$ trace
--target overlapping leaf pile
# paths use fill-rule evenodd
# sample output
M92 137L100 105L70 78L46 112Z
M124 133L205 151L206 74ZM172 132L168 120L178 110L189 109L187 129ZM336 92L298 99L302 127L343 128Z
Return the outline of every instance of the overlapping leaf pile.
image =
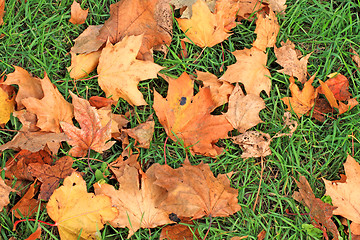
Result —
M280 71L290 76L290 90L293 96L282 99L299 117L314 110L313 117L323 120L328 108L337 108L340 115L355 106L357 102L348 91L349 82L342 74L334 74L316 90L312 85L314 77L307 81L307 61L310 55L300 58L290 40L280 48L275 47L277 35L280 29L275 13L284 14L285 8L284 1L248 1L226 0L211 1L139 0L122 0L110 6L110 18L102 25L90 26L76 39L71 51L71 65L68 69L71 78L78 80L97 69L99 85L107 97L92 96L88 101L71 92L62 95L46 74L43 79L33 76L24 69L18 66L0 82L0 123L3 127L13 115L22 123L22 127L12 140L0 146L0 150L12 149L19 152L5 163L5 182L0 178L0 205L1 209L9 203L9 195L12 190L22 197L11 209L16 218L29 217L45 207L58 228L61 239L94 239L106 222L116 228L129 228L129 238L140 228L152 228L181 221L186 222L204 217L226 217L239 211L238 191L230 186L231 174L220 174L215 178L208 164L192 165L186 158L182 167L176 169L156 163L145 170L137 160L137 156L127 149L129 136L135 139L138 147L149 148L154 131L155 123L152 116L145 122L131 129L127 128L128 115L115 114L112 107L121 97L134 107L148 104L137 87L140 81L148 79L165 79L169 86L166 98L155 90L153 108L159 121L169 138L184 145L190 153L213 157L219 156L227 150L216 145L219 139L227 139L231 130L240 135L231 138L244 149L243 158L264 157L271 154L269 134L248 130L262 122L259 112L266 107L261 92L270 95L271 75L266 65L268 56L267 49L274 47L278 63L285 68ZM257 37L250 48L233 51L237 63L230 65L220 78L208 72L195 71L192 76L185 72L175 79L159 73L164 67L154 63L153 51L163 51L166 55L168 46L172 41L173 11L171 4L176 9L181 8L182 17L175 19L186 36L183 41L203 48L212 47L228 38L238 21L255 16ZM124 152L121 157L108 166L118 181L118 188L101 181L94 184L94 193L88 192L81 174L72 168L73 158L89 156L90 151L103 152L111 148L117 141L121 141ZM302 179L299 193L294 197L299 201L303 200L311 211L311 216L336 235L331 219L333 207L321 207L328 214L321 216L315 205L321 205L314 195L307 195L312 190ZM87 14L74 0L70 22L74 24L84 24ZM183 236L192 236L188 230L177 225L164 227L161 239L169 238L181 230ZM65 140L72 147L68 152L69 156L58 158L57 153ZM337 214L343 215L355 223L360 225L359 216L347 216L348 210L338 210ZM194 79L202 82L202 86L194 96ZM225 113L213 114L214 110L226 104ZM294 77L305 85L300 91ZM319 98L319 94L324 94L327 100ZM71 95L72 104L65 99ZM74 117L80 128L74 125ZM58 186L64 178L63 186Z

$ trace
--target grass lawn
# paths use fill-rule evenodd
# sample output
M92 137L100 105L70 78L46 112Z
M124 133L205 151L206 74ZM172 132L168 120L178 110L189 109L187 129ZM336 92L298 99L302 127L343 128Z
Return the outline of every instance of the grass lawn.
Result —
M353 154L355 159L360 160L360 126L359 106L340 116L327 117L323 123L305 116L297 119L299 126L291 138L286 136L274 139L271 144L272 154L264 159L264 169L257 206L253 209L260 182L261 164L260 159L250 159L244 160L240 157L243 150L229 140L220 140L219 144L226 149L226 153L214 159L198 155L189 157L193 165L202 162L208 163L215 174L233 171L232 184L239 192L239 201L243 210L227 218L214 218L207 239L230 239L235 236L248 236L248 239L255 239L262 230L266 231L266 239L323 239L319 237L312 237L303 229L302 224L310 224L310 217L298 214L306 212L305 208L290 197L297 188L294 180L303 175L307 178L317 197L323 197L325 190L322 177L330 180L339 179L339 173L343 173L343 164L348 153ZM68 89L85 98L96 95L105 96L97 83L97 78L74 83L65 68L71 65L69 52L75 38L89 25L102 24L109 16L109 6L116 0L84 0L82 6L89 9L89 15L85 24L78 26L69 23L71 0L7 0L4 19L4 25L0 26L0 71L7 74L14 71L12 65L21 66L35 76L44 77L44 70L62 94L70 101ZM360 71L353 62L349 52L350 46L360 53L360 1L287 0L286 16L278 16L281 27L278 37L277 46L288 39L294 42L303 55L313 52L309 59L308 70L309 75L317 74L317 79L326 80L329 73L338 72L346 76L350 83L350 91L354 97L360 97ZM221 44L205 49L199 58L202 49L192 44L187 44L188 58L180 59L181 45L179 40L185 37L175 22L173 40L166 58L160 53L155 53L154 62L166 68L161 72L178 77L184 71L192 75L195 70L208 71L218 76L224 74L220 70L221 66L227 67L235 62L235 57L230 53L250 46L256 37L254 22L245 22L233 29L234 34ZM274 135L283 129L282 117L287 107L280 99L291 94L288 89L290 77L276 72L282 68L277 64L273 49L268 49L269 58L267 65L271 73L272 87L270 96L263 94L267 107L259 113L263 121L255 129ZM167 83L161 79L154 79L141 82L139 87L149 105L133 108L123 100L119 100L115 108L116 113L124 114L128 111L134 109L134 113L130 119L129 127L134 127L143 122L153 113L153 88L165 97L167 90ZM15 218L4 209L0 214L0 239L24 239L34 232L38 223L34 222L20 223L16 232L12 230ZM154 138L149 149L140 149L140 159L145 167L155 162L164 164L164 145L166 133L156 118ZM179 167L185 157L186 150L169 139L166 146L167 163L173 167ZM92 152L90 157L110 163L123 152L119 142L103 154ZM102 239L126 239L128 229L115 229L107 225L101 232ZM89 191L96 180L88 168L86 159L76 161L73 167L84 173ZM151 229L140 229L131 239L158 239L161 228ZM56 227L43 226L42 239L59 239ZM203 238L209 226L209 218L193 221ZM0 131L0 144L10 141L16 133L7 131ZM12 116L5 128L19 130L21 126L18 120ZM7 159L16 153L11 150L5 150L1 156L1 166L4 167ZM44 210L38 212L35 218L47 222L53 222ZM19 197L14 192L10 196L10 208L18 201ZM65 143L59 153L60 157L67 154L69 148ZM93 169L100 168L100 162L90 161ZM341 236L349 240L344 231L340 229ZM286 209L298 215L288 215ZM339 227L338 218L333 219ZM315 86L320 85L316 79Z

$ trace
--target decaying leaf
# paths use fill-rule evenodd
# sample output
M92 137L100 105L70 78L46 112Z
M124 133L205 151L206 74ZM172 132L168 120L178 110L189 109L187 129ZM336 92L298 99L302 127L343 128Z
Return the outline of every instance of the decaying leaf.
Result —
M294 192L293 197L296 201L301 202L310 209L309 215L316 223L317 225L320 224L333 234L333 238L337 240L339 235L337 228L335 224L331 219L333 215L333 211L336 212L336 207L322 201L318 198L316 198L308 182L304 176L299 176L299 182L295 180L295 181L299 188L299 192ZM324 236L326 236L324 231Z
M10 192L14 192L15 190L5 184L4 180L0 177L0 207L0 211L2 211L3 207L7 206L10 202L9 200L9 196Z
M234 142L235 143L239 145L240 145L243 150L241 157L245 159L253 157L264 157L270 155L271 155L271 151L270 146L271 138L269 134L256 131L248 131L232 138Z
M174 223L168 218L168 213L158 207L158 205L162 200L166 198L166 190L159 186L154 184L154 178L149 168L146 174L142 173L138 174L138 169L129 166L125 166L124 173L119 179L120 186L118 191L113 186L108 184L100 184L98 183L94 184L95 192L97 195L102 194L109 196L112 201L112 205L116 207L119 211L119 213L115 219L109 222L113 227L129 227L129 234L128 238L132 236L139 228L153 228L165 224Z
M112 207L111 200L108 196L102 195L94 196L94 193L87 193L86 184L79 173L75 172L70 176L64 179L63 186L55 190L47 205L47 210L48 214L55 222L58 228L61 239L71 240L84 239L96 239L95 232L101 230L106 222L113 220L117 216L118 212L115 207Z
M151 141L153 137L155 124L154 120L152 115L150 115L146 122L142 123L134 128L130 129L127 129L121 130L126 133L131 137L135 139L138 143L137 147L145 148L149 148L150 146Z
M344 163L345 175L343 175L340 181L330 181L323 179L325 184L326 191L325 195L329 195L331 197L333 206L337 208L333 211L335 215L340 215L356 223L360 224L360 207L358 203L360 202L360 194L358 190L360 183L359 175L360 173L360 165L356 162L354 158L348 155L346 162Z
M99 76L98 83L107 96L116 102L121 97L131 104L136 106L143 105L147 105L141 93L137 87L138 83L143 80L157 77L157 73L162 69L162 67L150 61L142 61L135 59L143 40L143 35L137 36L126 36L121 41L114 45L108 42L102 52L99 60L99 64L97 69Z
M292 77L289 78L290 83L289 88L291 92L292 96L293 97L285 97L281 99L287 106L288 104L288 109L286 110L290 111L293 110L299 118L303 115L308 113L311 110L315 103L315 100L317 96L317 92L313 86L312 85L315 75L314 75L306 82L305 83L303 88L301 91L299 88L295 83L295 79Z
M71 17L69 21L70 23L77 24L84 24L87 17L89 9L85 10L81 9L81 8L80 4L75 1L77 0L74 0L71 6Z
M36 126L40 128L43 131L58 133L60 133L60 122L72 123L73 113L73 106L67 102L55 86L51 82L45 73L44 79L40 79L40 83L44 94L44 97L40 99L32 96L22 100L22 104L26 107L27 110L33 113L37 116L38 121Z
M38 211L39 207L42 209L44 204L39 200L34 198L35 195L38 191L39 186L34 186L39 183L37 183L36 181L32 184L31 184L27 191L21 199L15 204L11 210L14 214L14 216L18 218L29 217L29 218L33 216Z
M227 174L220 174L215 178L210 169L209 165L202 163L196 166L191 165L187 158L181 168L173 169L167 165L160 165L156 163L151 166L148 171L152 170L156 177L155 185L156 184L164 188L168 191L167 198L159 206L169 212L175 212L180 217L190 217L193 219L197 219L204 216L221 217L225 217L233 214L241 209L237 198L238 194L238 190L231 187Z
M105 125L107 126L102 127L98 114L95 108L90 106L90 103L86 100L78 97L74 94L69 92L73 99L75 118L80 125L81 129L78 128L73 125L66 122L60 122L61 126L65 133L70 139L69 144L74 146L69 152L72 156L77 157L82 157L86 155L90 149L91 149L100 153L110 148L115 142L113 141L106 142L112 138L110 133L111 127L111 120Z
M289 40L288 39L286 43L282 42L280 48L274 47L275 54L277 58L276 62L281 65L284 69L278 70L278 72L287 74L287 75L296 77L301 83L305 83L307 78L307 66L308 60L311 54L311 53L307 54L305 57L301 57L301 53L300 53L296 50L295 49L295 44L293 43Z
M231 125L241 133L243 133L247 130L253 127L262 122L259 116L260 111L265 108L265 103L263 99L257 95L253 94L249 94L245 95L237 83L234 89L229 98L228 112L225 114L226 118L231 124Z
M266 67L267 59L267 54L260 50L255 47L249 49L238 50L232 53L236 58L237 62L229 66L227 70L224 74L220 79L231 83L241 82L244 86L247 94L252 94L259 95L261 91L265 91L269 96L271 87L270 72Z
M72 167L73 162L72 158L68 156L64 156L56 161L54 165L34 163L30 163L28 167L29 171L33 177L37 177L36 178L43 183L42 184L40 189L40 193L38 198L42 200L48 201L50 197L58 186L61 180L70 175L75 171Z
M170 44L172 33L172 15L171 8L168 1L158 0L122 0L118 2L110 5L110 18L105 23L103 29L102 27L98 38L105 42L109 39L112 44L115 44L120 41L126 36L134 36L143 35L143 38L135 54L137 59L146 60L153 60L152 54L151 50L155 47Z
M94 70L95 70L99 62L99 59L101 54L101 50L93 52L86 54L76 54L70 51L71 55L71 66L67 68L68 71L70 75L70 77L76 80L87 76Z
M190 146L190 150L194 153L197 153L213 157L222 153L222 150L215 146L216 141L221 138L227 138L228 132L233 128L223 115L213 115L209 114L216 108L216 103L213 102L210 89L208 88L201 88L198 94L193 97L193 82L185 71L179 78L173 79L169 78L169 86L167 98L163 98L158 92L154 91L154 103L153 107L160 122L165 129L168 136L175 141L182 139L186 147Z
M257 38L253 44L253 46L265 52L267 47L274 47L275 45L277 36L280 29L280 25L278 23L277 18L274 12L270 10L268 14L264 11L262 11L257 14L258 18L256 22L256 27L254 32L257 34Z

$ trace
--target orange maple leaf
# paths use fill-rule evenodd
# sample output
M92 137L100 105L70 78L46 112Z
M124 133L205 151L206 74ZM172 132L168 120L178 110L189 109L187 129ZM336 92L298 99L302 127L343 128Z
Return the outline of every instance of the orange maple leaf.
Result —
M70 23L77 24L84 24L87 17L89 9L85 10L81 9L81 8L80 4L75 1L77 0L74 0L71 6L71 17L69 21Z
M74 94L69 92L73 99L74 111L76 120L79 122L81 129L78 128L71 124L64 122L60 123L62 128L66 134L70 139L69 144L74 146L69 152L72 156L77 157L82 157L86 155L90 149L101 153L105 150L109 149L115 142L113 141L107 142L111 137L110 131L111 127L111 121L109 121L105 127L102 127L101 124L98 113L97 113L95 108L90 106L90 103L86 100L78 97Z
M153 107L160 122L165 129L169 137L176 142L179 138L183 140L185 146L190 148L193 153L197 153L213 157L221 154L223 150L214 145L219 138L227 138L229 132L232 128L231 124L227 121L224 115L211 115L210 113L215 109L217 105L212 99L211 93L209 87L201 88L197 96L193 96L193 82L185 71L179 78L175 79L169 78L169 86L167 98L163 98L158 92L154 91L154 103Z

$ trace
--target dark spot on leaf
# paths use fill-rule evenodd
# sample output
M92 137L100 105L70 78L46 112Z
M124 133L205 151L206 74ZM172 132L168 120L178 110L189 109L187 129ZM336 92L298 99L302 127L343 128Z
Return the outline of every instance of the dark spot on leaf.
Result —
M187 101L186 97L181 97L180 102L181 107L182 106L186 104L186 99Z
M181 221L175 213L171 213L170 215L169 213L169 218L172 222L173 221L177 223L181 222Z

